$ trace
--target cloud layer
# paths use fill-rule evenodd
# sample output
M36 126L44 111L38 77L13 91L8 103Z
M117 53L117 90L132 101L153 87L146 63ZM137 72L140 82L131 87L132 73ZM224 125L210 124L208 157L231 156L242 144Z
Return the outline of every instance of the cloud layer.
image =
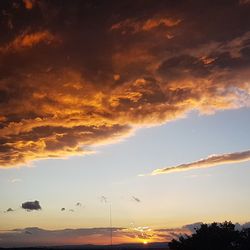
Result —
M43 229L35 227L29 227L29 228L9 230L9 231L0 231L1 247L12 247L19 246L17 247L40 246L66 245L89 244L110 244L110 228L86 228L72 229L50 230ZM118 228L116 227L112 228L113 236L113 244L128 243L158 242L168 242L175 238L177 238L181 235L189 235L195 232L195 229L199 228L203 223L199 222L193 224L185 225L179 228L167 228L153 229L147 226L130 228ZM249 227L249 223L241 224L236 223L235 226L238 231Z
M227 164L237 163L241 162L250 161L250 150L247 151L239 152L225 154L217 155L213 155L203 159L193 162L179 165L175 166L171 166L159 169L154 170L151 174L152 175L165 174L175 172L179 172L186 171L194 169L205 168L222 165Z
M85 228L73 229L51 230L47 230L39 228L33 227L32 228L16 229L4 232L0 232L1 246L6 247L10 247L21 246L25 247L30 246L45 246L60 245L83 244L105 244L105 245L110 243L110 228ZM169 241L174 238L182 234L190 234L192 231L185 227L172 229L156 229L154 230L148 227L124 228L116 228L112 228L113 240L113 244L126 243L143 243L145 240L149 242L164 242Z
M143 1L139 0L98 2L88 1L71 1L60 4L54 1L30 1L1 1L0 34L0 166L5 168L27 163L36 159L64 157L89 153L89 146L111 142L131 134L135 127L164 123L184 116L186 112L195 109L203 113L210 113L215 111L249 106L250 100L250 41L250 5L245 1L230 0L216 2L216 6L210 1L189 0L185 1Z

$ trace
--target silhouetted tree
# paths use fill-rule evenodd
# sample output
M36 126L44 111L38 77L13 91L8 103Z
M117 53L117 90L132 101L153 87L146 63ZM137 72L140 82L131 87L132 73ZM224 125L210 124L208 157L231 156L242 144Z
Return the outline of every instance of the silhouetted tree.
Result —
M250 250L250 229L246 229L239 231L235 229L235 225L230 222L219 223L213 223L209 225L203 223L199 229L195 229L195 233L189 237L188 235L182 236L177 240L173 240L169 244L170 250L236 250L234 249L241 250Z
M249 250L250 248L250 228L246 228L248 229L243 229L240 233L240 248L238 249L243 250Z

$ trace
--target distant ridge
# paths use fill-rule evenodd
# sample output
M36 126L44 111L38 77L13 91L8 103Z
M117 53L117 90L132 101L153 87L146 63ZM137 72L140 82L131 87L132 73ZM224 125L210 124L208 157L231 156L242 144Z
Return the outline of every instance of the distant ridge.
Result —
M136 250L144 249L144 250L148 249L153 250L157 250L168 249L168 243L166 242L156 242L152 243L145 244L139 243L132 243L126 244L128 243L113 245L114 246L104 245L94 245L90 244L82 245L73 245L53 246L48 246L28 247L24 247L6 248L0 247L0 249L11 249L22 250L26 249L31 250L57 250L64 249L62 250L68 249L72 250L75 249L79 250L80 249L87 250L89 249L94 250L92 249L101 250L111 250L109 249L118 250L128 250L126 249L133 250L131 249Z

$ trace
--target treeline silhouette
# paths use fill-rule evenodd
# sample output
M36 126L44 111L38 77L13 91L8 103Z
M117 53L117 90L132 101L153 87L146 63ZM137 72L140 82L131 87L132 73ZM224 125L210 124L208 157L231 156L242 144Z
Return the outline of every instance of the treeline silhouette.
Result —
M195 233L190 236L184 235L186 236L182 236L177 240L172 240L169 244L169 249L172 250L236 250L234 249L241 250L250 250L250 228L240 230L236 230L235 225L230 222L226 222L222 223L213 223L209 225L207 224L202 224L199 229L195 228Z

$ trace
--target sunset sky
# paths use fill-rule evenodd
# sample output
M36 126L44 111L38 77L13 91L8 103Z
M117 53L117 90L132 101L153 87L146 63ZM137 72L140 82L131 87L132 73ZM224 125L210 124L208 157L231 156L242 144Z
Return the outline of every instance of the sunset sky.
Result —
M222 222L230 219L239 227L250 225L250 12L250 0L123 0L73 0L67 1L51 0L1 0L0 5L0 197L0 247L19 246L74 244L110 244L110 207L112 213L113 243L168 241L181 234L193 233L193 228L201 223Z

